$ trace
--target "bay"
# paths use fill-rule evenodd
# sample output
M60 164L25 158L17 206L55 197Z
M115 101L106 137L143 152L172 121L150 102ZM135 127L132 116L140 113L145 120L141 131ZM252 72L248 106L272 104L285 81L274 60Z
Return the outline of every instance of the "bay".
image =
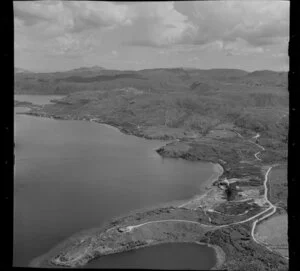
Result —
M32 259L48 251L57 244L77 232L91 228L100 227L106 221L130 211L173 201L188 199L201 192L202 185L213 173L213 164L186 161L181 159L163 159L154 150L166 143L161 141L151 141L124 134L115 129L108 126L86 121L67 121L50 119L24 115L15 115L15 155L14 188L14 266L27 266Z

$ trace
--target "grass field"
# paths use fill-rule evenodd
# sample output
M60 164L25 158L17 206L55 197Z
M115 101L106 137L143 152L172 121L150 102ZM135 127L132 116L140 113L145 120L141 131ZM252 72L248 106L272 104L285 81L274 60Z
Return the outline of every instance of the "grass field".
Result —
M287 216L286 214L282 214L271 218L265 221L258 225L257 229L256 236L258 240L265 243L269 245L269 246L272 250L276 251L282 255L288 257L288 241L287 237L288 223Z
M269 191L269 193L270 201L274 204L285 209L287 208L287 195L288 191L287 182L287 167L286 165L282 165L273 169L272 170L270 174Z

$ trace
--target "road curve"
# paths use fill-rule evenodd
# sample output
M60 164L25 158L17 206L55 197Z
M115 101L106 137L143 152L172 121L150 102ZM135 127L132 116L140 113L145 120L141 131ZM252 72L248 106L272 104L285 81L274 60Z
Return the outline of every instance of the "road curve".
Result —
M258 156L261 152L260 151L254 154L254 155L257 160L262 161Z
M277 208L277 207L270 202L267 196L268 192L267 182L268 180L268 175L270 172L273 166L270 166L265 175L264 188L264 196L265 200L269 205L269 209L273 209L271 210L273 211L260 218L255 221L254 222L252 226L251 235L254 241L257 243L261 244L261 242L256 239L255 234L255 228L258 222L272 215L276 212Z
M132 226L128 226L124 228L125 230L125 232L129 232L136 228L138 228L148 224L164 222L181 222L197 224L206 227L218 227L214 225L209 225L203 224L199 222L195 221L185 220L173 219L169 219L167 220L163 220L151 221L147 222Z
M268 189L267 184L268 180L268 176L270 172L275 165L271 165L267 170L265 174L264 184L264 201L268 204L268 208L257 214L251 217L244 220L228 224L218 225L209 225L203 224L199 222L187 220L173 219L166 220L150 221L136 225L128 226L122 228L124 232L130 232L135 229L143 226L148 224L166 222L180 222L191 223L200 225L204 227L212 227L216 228L216 229L244 223L252 220L257 218L252 225L251 234L253 241L261 245L266 245L256 239L255 234L255 230L257 223L263 220L272 215L277 211L277 207L270 202L268 198ZM263 152L265 149L264 147L250 140L247 140L259 147ZM262 161L258 156L261 152L261 151L254 154L254 155L257 160ZM261 136L258 134L252 138L258 139ZM118 227L114 227L107 230L106 232L110 231ZM239 137L244 138L240 134L236 132ZM266 213L268 213L261 217L259 217ZM267 247L267 249L272 250Z
M267 171L265 175L264 186L264 198L269 207L263 211L245 220L223 225L206 225L199 222L187 220L178 220L174 219L166 220L151 221L131 226L126 226L124 229L125 232L129 232L136 228L138 228L148 224L155 223L166 222L170 221L177 222L184 222L189 223L200 224L201 226L218 228L227 227L233 225L241 224L252 220L258 217L272 209L273 209L271 213L266 214L265 216L254 221L252 229L252 233L253 233L256 225L258 221L262 220L266 218L276 212L276 207L268 200L267 196L268 192L267 183L268 179L268 175L272 168L272 165ZM248 140L252 143L258 146L260 149L265 150L264 147L250 140ZM262 160L256 156L262 151L255 153L255 158L260 161ZM257 135L252 138L256 139L260 137L259 133ZM255 239L254 235L255 234L251 234L255 242L259 242ZM244 138L237 132L236 132L239 137ZM107 231L114 229L112 228ZM182 206L185 205L184 203Z

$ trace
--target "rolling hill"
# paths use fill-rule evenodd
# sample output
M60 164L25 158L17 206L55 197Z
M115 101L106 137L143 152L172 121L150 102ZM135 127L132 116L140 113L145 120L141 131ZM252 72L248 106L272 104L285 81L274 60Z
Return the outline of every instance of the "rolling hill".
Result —
M261 71L249 72L231 69L216 69L206 70L175 68L169 69L148 69L137 71L130 71L110 70L97 66L88 68L80 68L64 72L50 73L15 73L15 94L45 94L68 95L64 99L55 103L44 107L43 112L61 118L82 119L80 118L96 119L122 127L133 133L146 137L172 138L177 137L183 137L187 132L195 136L205 135L221 124L228 124L233 125L244 132L260 133L266 137L286 142L288 121L287 117L289 104L287 86L287 73L268 71Z
M123 87L132 87L143 90L147 90L155 92L160 91L185 91L196 84L200 84L206 88L217 88L222 89L229 85L239 86L240 88L259 87L257 86L283 88L287 87L287 73L267 71L259 71L251 73L242 70L224 69L216 69L206 70L177 68L169 69L149 69L137 71L128 71L110 70L96 66L93 67L76 69L64 72L46 73L33 73L16 68L15 73L15 93L22 94L67 94L78 91L111 89Z

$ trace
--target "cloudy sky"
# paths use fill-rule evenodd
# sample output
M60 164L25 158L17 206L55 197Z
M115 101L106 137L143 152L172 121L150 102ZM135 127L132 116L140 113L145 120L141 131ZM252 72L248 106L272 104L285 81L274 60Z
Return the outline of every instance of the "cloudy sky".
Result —
M162 67L194 67L203 69L218 68L237 68L251 71L260 69L283 70L288 70L288 57L287 52L289 37L289 2L272 0L266 1L241 1L225 1L143 2L99 2L77 1L40 1L14 2L15 60L15 66L35 71L57 71L66 70L83 66L102 66L106 68L123 69L138 69Z

